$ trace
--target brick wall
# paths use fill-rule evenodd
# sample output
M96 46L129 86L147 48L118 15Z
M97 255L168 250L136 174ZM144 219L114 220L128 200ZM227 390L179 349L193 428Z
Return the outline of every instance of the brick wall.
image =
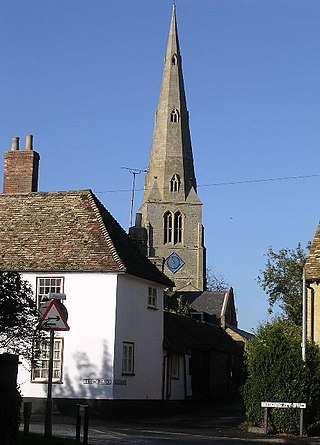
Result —
M11 150L4 153L3 192L4 194L25 193L36 192L38 189L38 174L40 155L36 152L32 150L32 138L30 134L27 138L27 142L25 150L19 150L19 138L13 138L13 141Z

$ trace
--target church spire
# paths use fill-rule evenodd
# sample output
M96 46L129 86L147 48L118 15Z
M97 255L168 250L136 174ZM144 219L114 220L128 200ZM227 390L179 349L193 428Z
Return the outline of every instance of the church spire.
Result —
M145 247L149 258L175 282L176 289L182 291L203 291L205 287L205 260L204 231L202 225L202 206L197 193L187 107L184 85L176 19L176 8L173 6L158 105L156 112L152 145L148 168L145 180L145 187L142 205L140 209L141 217L141 228L144 232Z
M145 184L145 195L144 200L153 199L157 193L163 199L169 199L172 187L170 180L178 181L179 197L186 199L193 188L196 193L196 184L189 126L189 122L184 85L176 19L176 10L175 5L173 7L163 72L162 81L158 105L156 113L152 147Z

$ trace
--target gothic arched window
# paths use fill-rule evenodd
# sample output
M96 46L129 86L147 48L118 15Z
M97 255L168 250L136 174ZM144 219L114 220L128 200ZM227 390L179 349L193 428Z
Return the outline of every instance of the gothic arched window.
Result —
M172 123L178 123L179 121L179 113L177 109L173 109L171 113L170 119Z
M172 65L177 65L178 59L176 54L175 53L172 57Z
M174 214L174 244L181 243L182 241L182 215L179 211Z
M164 242L165 244L171 242L172 240L172 215L170 211L167 211L164 215L163 220L164 218Z
M174 174L170 182L170 191L173 192L178 192L180 188L180 179L179 175L175 174Z

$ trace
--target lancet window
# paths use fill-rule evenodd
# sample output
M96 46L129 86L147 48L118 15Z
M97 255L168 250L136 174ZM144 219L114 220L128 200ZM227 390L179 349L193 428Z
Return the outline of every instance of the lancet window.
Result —
M174 244L181 243L182 241L182 215L180 212L176 212L174 215Z
M171 243L176 244L182 242L183 226L183 219L182 215L180 211L178 211L173 214L168 210L164 215L164 244Z
M170 119L172 123L178 123L179 121L179 117L180 119L179 113L177 109L173 109L171 113L171 115Z
M164 243L170 243L172 240L172 215L169 211L164 214Z
M176 54L175 53L172 57L172 65L177 65L178 59Z
M178 192L180 188L180 179L179 175L175 174L174 174L170 182L170 191L173 192Z

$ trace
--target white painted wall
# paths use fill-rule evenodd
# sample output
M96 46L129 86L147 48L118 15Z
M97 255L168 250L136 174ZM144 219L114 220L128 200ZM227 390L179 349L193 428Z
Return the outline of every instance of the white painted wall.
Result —
M162 396L163 342L163 286L158 284L127 275L118 276L117 309L116 328L115 363L114 378L126 381L126 385L114 385L114 397L117 399L148 399L159 400ZM135 346L135 374L132 376L122 375L122 349L124 341L134 342ZM152 309L148 308L148 286L157 287L157 309Z
M109 379L113 382L113 373L114 351L117 280L117 274L95 273L36 273L24 273L23 278L29 281L35 290L37 277L59 277L64 276L64 291L67 297L65 303L69 314L68 323L70 327L70 331L57 334L64 337L63 384L54 384L52 396L59 398L81 398L108 399L113 398L113 385L83 384L83 379ZM19 370L18 381L21 386L21 392L24 397L46 397L47 385L40 383L30 383L30 371L22 363Z

